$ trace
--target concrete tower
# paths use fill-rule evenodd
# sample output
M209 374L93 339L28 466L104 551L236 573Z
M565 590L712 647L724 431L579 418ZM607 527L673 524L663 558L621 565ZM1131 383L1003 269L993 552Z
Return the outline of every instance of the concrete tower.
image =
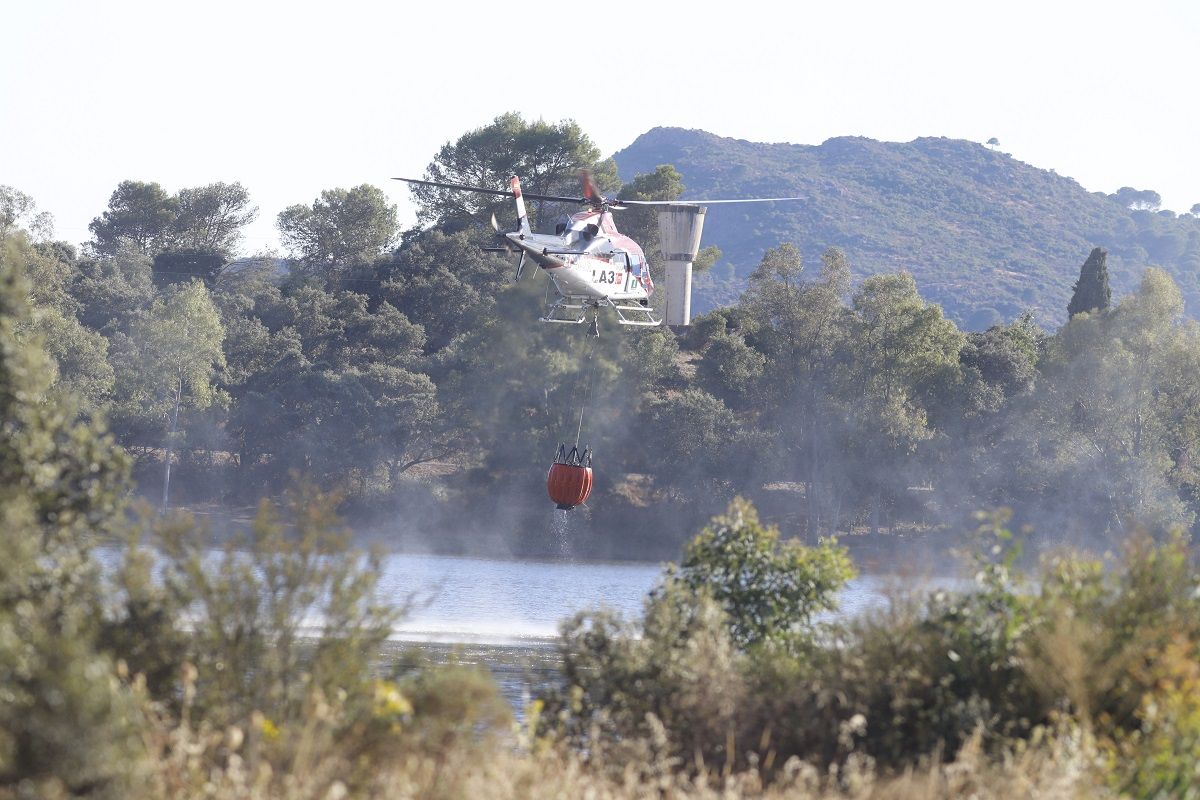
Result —
M693 263L698 251L707 207L696 205L680 204L662 207L658 212L661 248L666 264L666 295L667 299L665 320L668 325L689 325Z

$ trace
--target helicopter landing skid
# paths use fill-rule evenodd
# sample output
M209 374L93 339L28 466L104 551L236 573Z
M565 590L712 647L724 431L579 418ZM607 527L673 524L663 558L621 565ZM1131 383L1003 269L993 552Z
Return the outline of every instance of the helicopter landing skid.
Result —
M607 298L601 299L583 299L562 297L549 307L545 316L540 317L540 321L548 323L571 324L582 324L586 319L588 309L610 308L616 313L618 323L622 325L651 327L661 325L663 320L654 318L651 308L638 305L621 305Z
M654 327L662 324L662 319L655 319L650 308L638 305L620 305L610 300L602 304L613 309L617 316L619 324L631 326L639 326Z
M541 322L548 323L571 324L580 324L585 321L588 305L581 302L572 302L566 298L561 298L548 308L546 315L539 318ZM571 312L578 312L577 314Z

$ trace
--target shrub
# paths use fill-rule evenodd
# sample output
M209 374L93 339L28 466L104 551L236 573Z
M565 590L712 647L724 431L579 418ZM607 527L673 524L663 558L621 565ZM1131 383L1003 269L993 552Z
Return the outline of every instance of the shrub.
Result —
M748 648L770 642L783 642L805 632L818 612L835 610L838 594L855 574L848 553L831 539L811 548L794 539L781 542L777 527L763 527L752 503L736 497L725 514L718 517L686 546L678 573L668 574L667 583L675 578L695 594L706 590L726 612L732 638L739 647Z

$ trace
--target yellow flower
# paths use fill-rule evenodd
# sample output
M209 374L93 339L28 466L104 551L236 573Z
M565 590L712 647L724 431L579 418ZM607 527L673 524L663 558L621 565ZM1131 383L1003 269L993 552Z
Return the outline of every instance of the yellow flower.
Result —
M278 740L280 736L280 730L268 717L262 716L259 725L261 734L265 740L273 742Z
M412 713L413 709L410 702L403 695L395 684L389 681L377 680L374 685L374 716L388 718L401 717Z

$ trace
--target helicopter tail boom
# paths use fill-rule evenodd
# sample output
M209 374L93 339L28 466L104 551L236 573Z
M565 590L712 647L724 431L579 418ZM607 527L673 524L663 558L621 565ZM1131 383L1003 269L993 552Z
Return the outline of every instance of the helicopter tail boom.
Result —
M528 220L527 213L523 197L519 178L515 174L509 179L510 187L516 203L518 218L519 228L521 235L530 235L532 231Z

